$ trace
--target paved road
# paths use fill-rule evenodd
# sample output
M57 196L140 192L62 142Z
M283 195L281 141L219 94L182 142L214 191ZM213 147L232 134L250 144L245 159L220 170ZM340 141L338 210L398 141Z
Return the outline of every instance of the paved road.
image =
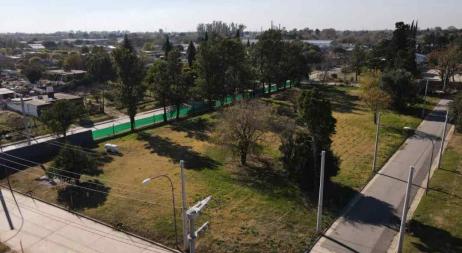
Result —
M114 119L102 122L97 123L90 127L74 127L70 129L67 133L67 135L70 135L87 131L92 130L97 130L107 128L116 125L129 122L130 121L128 116L125 116ZM15 143L7 144L3 145L1 152L11 151L18 148L23 147L28 145L28 140L23 140ZM163 108L159 108L144 112L138 113L135 118L136 120L142 118L153 117L154 115L158 115L163 114ZM56 139L57 137L54 135L46 135L42 136L35 137L31 139L31 143L40 143ZM171 111L171 107L167 107L167 111Z
M97 252L108 252L115 253L119 252L148 253L157 253L178 252L169 249L161 245L157 245L123 233L101 224L85 218L80 217L57 207L41 202L20 194L15 194L24 219L22 219L20 214L9 191L2 189L8 208L12 216L15 230L10 230L3 211L0 214L0 240L14 250L18 252L45 253L54 252L58 253L65 252L80 252L84 253Z
M442 100L420 125L415 135L409 138L402 147L379 172L364 189L357 201L353 203L343 216L338 219L318 242L311 252L386 252L399 229L399 225L404 199L404 194L410 165L415 166L411 199L413 199L419 187L426 188L426 178L432 158L436 158L439 150L440 142L440 137L443 131L445 113L449 100Z

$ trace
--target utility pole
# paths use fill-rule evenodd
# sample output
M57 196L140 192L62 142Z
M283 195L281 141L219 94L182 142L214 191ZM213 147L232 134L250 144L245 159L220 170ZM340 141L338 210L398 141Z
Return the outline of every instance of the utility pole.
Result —
M428 87L429 81L430 80L426 79L426 82L424 96L424 100L426 100L427 95L428 91Z
M381 113L379 112L377 113L376 130L375 145L374 152L372 168L372 173L374 173L376 169L377 153L378 153L379 137L380 125Z
M14 228L9 212L5 201L4 198L2 191L0 189L0 199L3 209L5 213L6 218L8 222L9 226L11 230L14 230Z
M414 168L413 166L410 166L410 168L407 186L406 188L405 197L402 214L400 228L399 234L398 249L398 253L401 253L402 251L404 236L406 223L408 210L410 194L412 183Z
M23 116L24 125L26 130L27 139L28 143L28 145L31 145L31 139L29 126L25 111L25 107L22 93L20 97L21 104L21 108Z
M317 219L316 233L321 233L322 229L322 218L323 198L324 184L325 164L325 151L322 151L321 154L321 165L320 178L319 195L318 202Z
M441 140L440 151L438 161L437 168L440 168L441 158L442 160L442 155L444 147L445 140L447 127L448 119L448 111L446 111L445 123L444 128L442 134Z
M425 115L425 110L426 100L428 89L429 80L427 78L426 81L424 96L424 105L422 109L422 119Z
M181 183L182 203L182 210L183 230L183 246L184 250L187 250L189 245L188 242L188 232L189 234L188 227L188 222L186 212L187 211L186 198L185 178L184 173L184 160L180 160L180 171Z
M189 231L190 231L188 239L189 239L189 253L195 253L195 241L199 234L203 231L208 228L208 222L205 222L199 229L195 230L195 220L199 215L202 210L208 203L211 199L211 196L208 196L208 197L198 202L186 212L188 218L189 224Z

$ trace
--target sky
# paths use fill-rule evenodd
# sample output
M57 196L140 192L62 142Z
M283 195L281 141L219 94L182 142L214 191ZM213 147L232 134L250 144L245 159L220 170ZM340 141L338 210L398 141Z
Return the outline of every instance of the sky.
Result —
M37 32L76 31L128 30L134 32L157 31L161 29L168 32L177 31L195 31L198 23L208 23L216 20L246 24L247 30L258 31L270 28L271 21L288 29L308 27L312 29L334 28L338 30L365 30L392 29L396 21L410 22L418 19L420 29L438 26L445 28L451 25L462 29L462 0L188 0L30 0L0 0L0 32L24 32L33 33Z

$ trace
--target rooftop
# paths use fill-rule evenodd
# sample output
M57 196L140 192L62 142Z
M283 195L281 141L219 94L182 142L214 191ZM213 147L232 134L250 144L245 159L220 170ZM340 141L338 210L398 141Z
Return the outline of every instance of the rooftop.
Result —
M0 95L13 94L14 94L14 91L11 90L6 88L0 88Z

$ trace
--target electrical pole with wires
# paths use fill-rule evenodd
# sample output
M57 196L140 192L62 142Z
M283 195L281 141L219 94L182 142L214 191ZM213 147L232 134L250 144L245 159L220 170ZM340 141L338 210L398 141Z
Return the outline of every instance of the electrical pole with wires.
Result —
M377 113L376 124L376 129L375 144L373 160L372 169L372 173L375 173L376 169L376 164L378 151L379 145L380 128L380 124L381 114L380 112Z
M445 141L446 135L447 126L448 120L448 111L446 111L445 122L441 138L441 142L439 155L438 159L437 168L440 168L441 161L444 148Z
M198 217L203 208L206 206L211 199L212 196L208 196L208 197L198 202L186 212L188 220L189 226L189 237L188 235L189 243L189 253L195 253L195 243L196 239L200 233L207 229L209 222L206 222L196 230L195 229L195 221Z
M322 228L322 215L323 201L324 185L325 165L325 151L323 150L321 154L321 163L320 178L319 195L318 204L317 217L317 221L316 232L319 233L321 232Z
M3 209L4 210L7 221L11 230L14 230L14 227L9 213L8 208L5 201L3 194L3 193L0 188L0 199Z
M399 233L398 248L398 253L401 253L402 251L404 236L406 224L409 205L411 190L414 168L412 165L410 168L408 180L406 187L405 196L403 207L401 220Z
M187 217L186 210L187 212L186 195L185 179L184 172L184 160L180 160L180 176L181 184L182 204L182 210L183 230L183 250L187 250L189 245L188 240L188 233L189 233Z
M26 130L27 139L29 147L31 144L31 134L30 132L28 120L25 111L25 106L23 96L22 94L20 97L21 104L21 108L23 116L24 126Z

